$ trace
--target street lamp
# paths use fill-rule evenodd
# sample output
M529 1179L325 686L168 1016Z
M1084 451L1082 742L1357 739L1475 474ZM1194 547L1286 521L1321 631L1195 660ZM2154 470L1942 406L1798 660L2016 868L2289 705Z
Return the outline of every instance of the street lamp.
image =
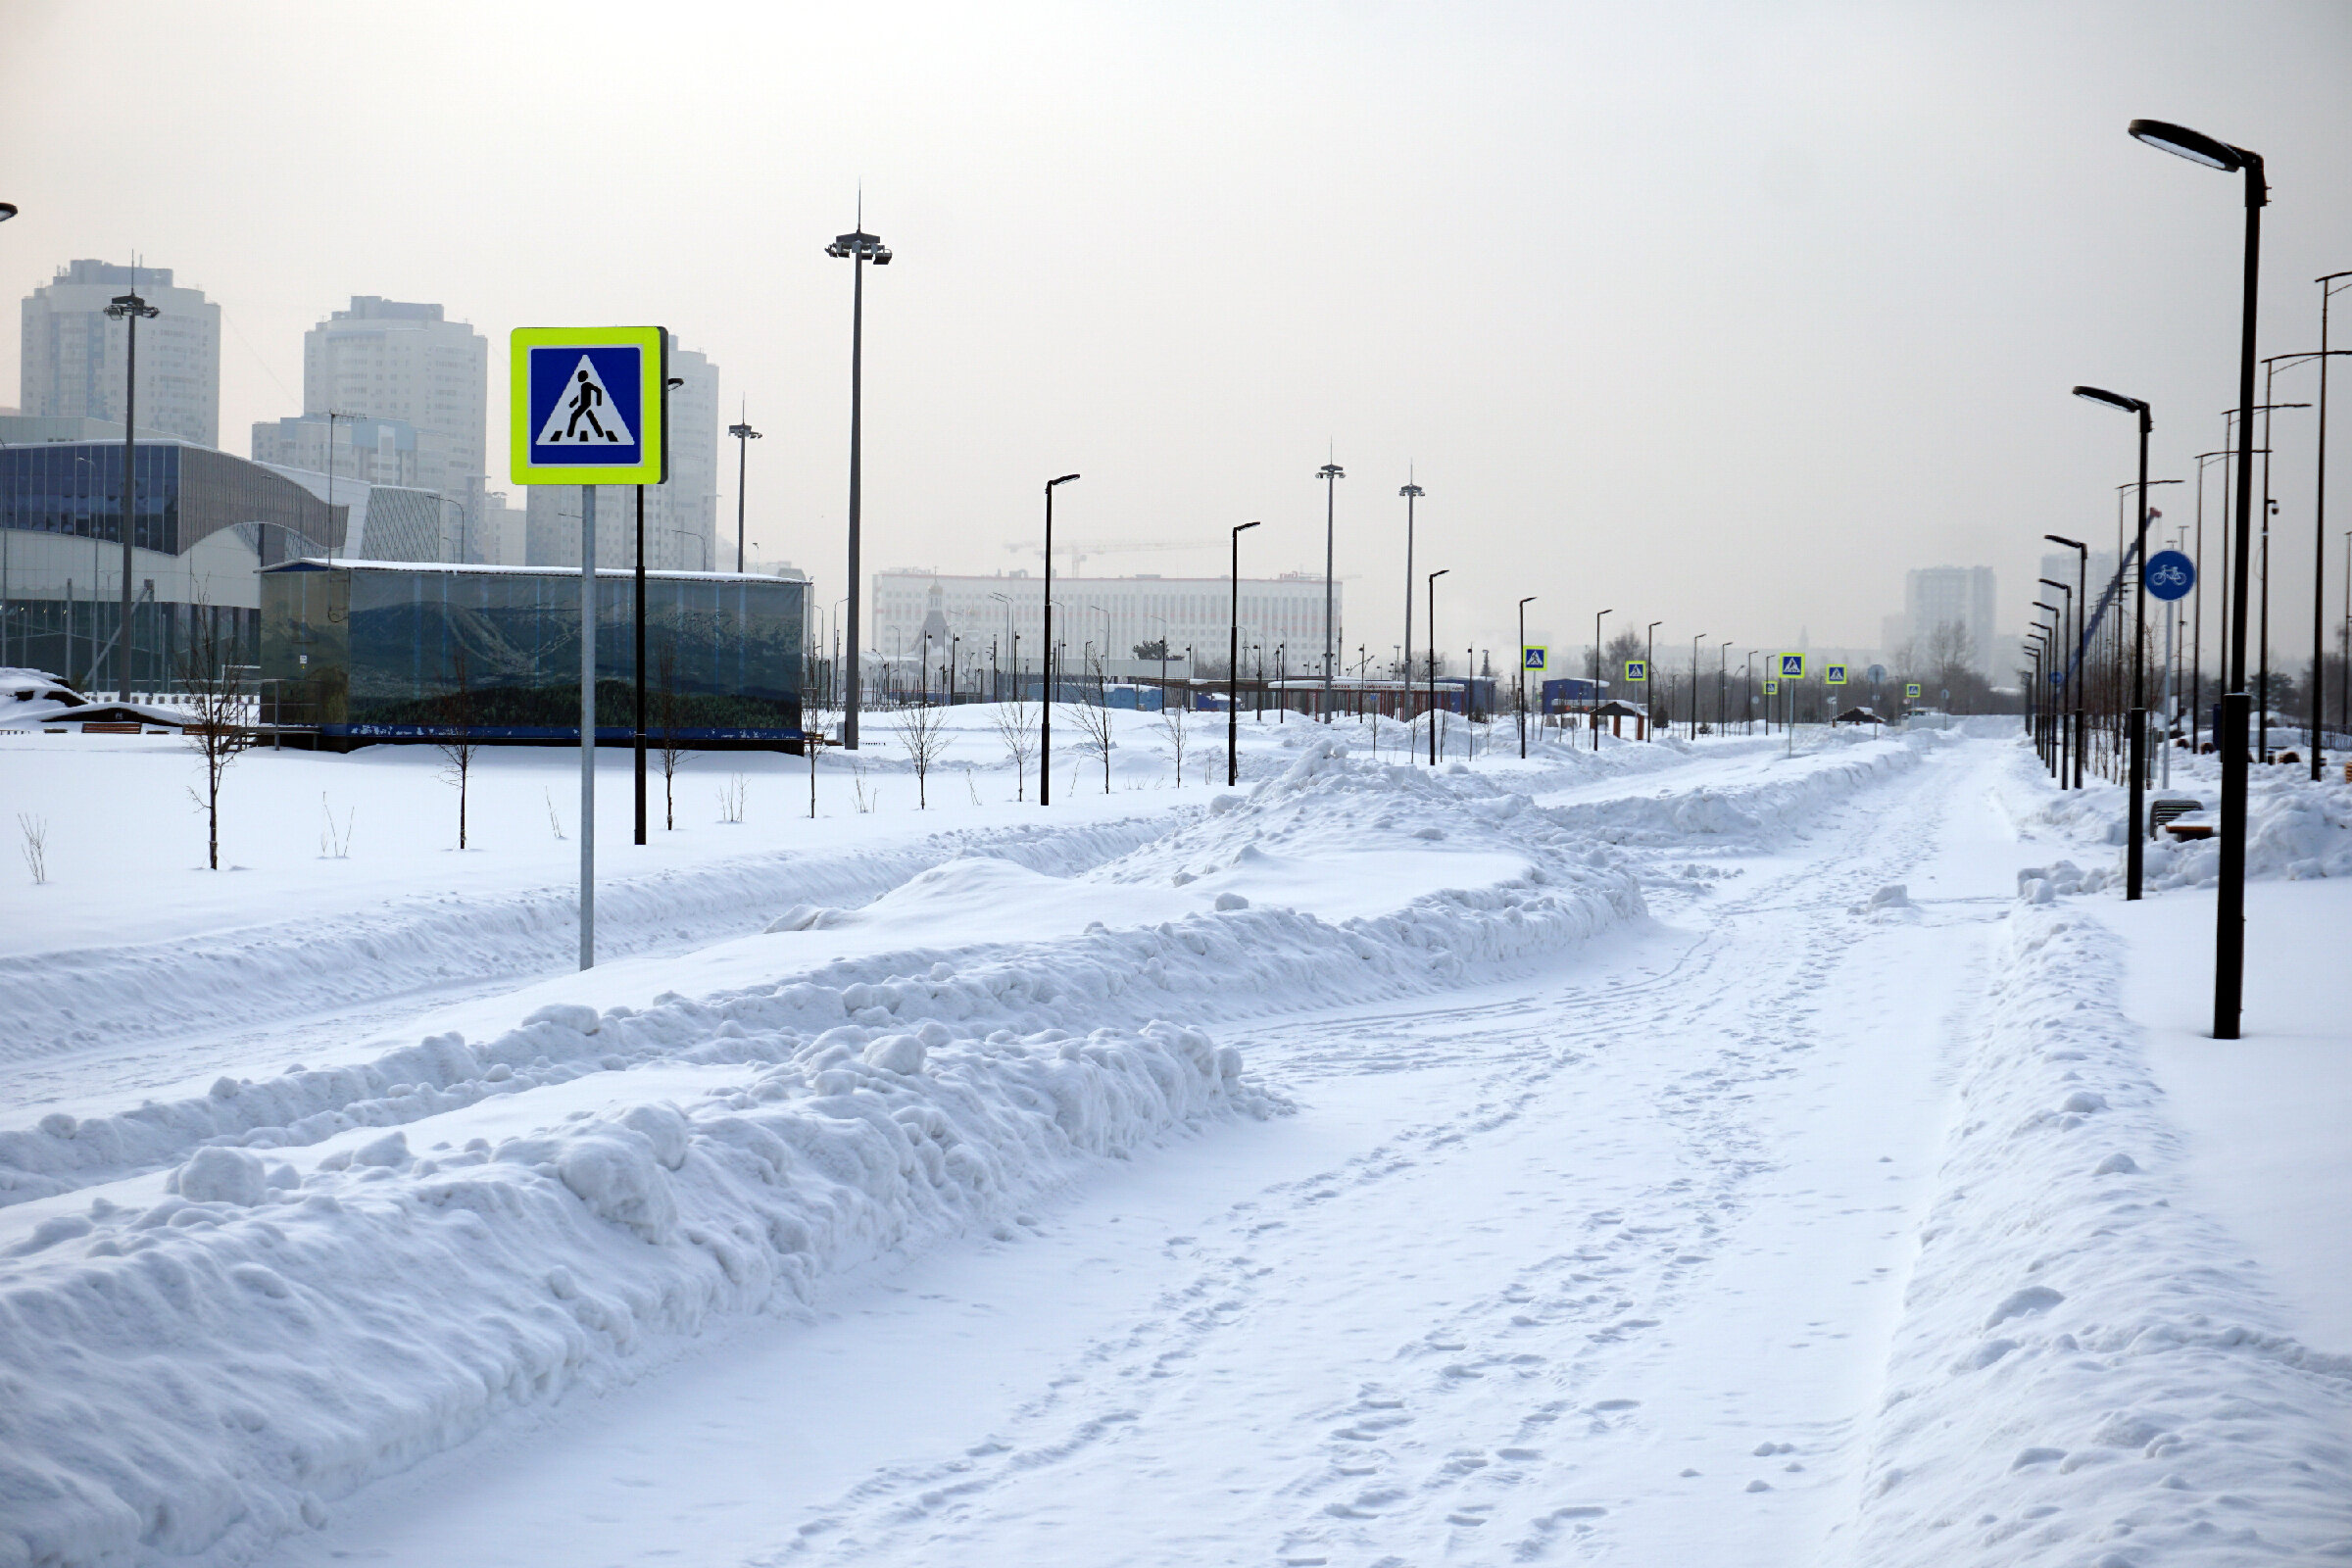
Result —
M2325 557L2328 362L2335 352L2328 348L2328 302L2340 286L2334 280L2352 276L2352 272L2338 271L2314 280L2323 288L2323 328L2321 337L2318 452L2315 505L2314 639L2311 747L2311 779L2316 785L2322 778L2322 743L2324 736L2324 592Z
M1430 764L1434 769L1438 760L1439 733L1439 719L1436 699L1436 687L1438 655L1435 636L1434 594L1436 578L1449 573L1449 568L1442 568L1427 575L1429 654L1429 675L1428 686L1431 726L1430 749Z
M1606 614L1614 612L1610 609L1595 613L1595 632L1592 648L1592 709L1590 719L1592 730L1592 750L1596 753L1598 749L1598 693L1601 688L1600 666L1601 661L1601 621Z
M2082 676L2086 672L2082 667L2085 637L2081 618L2086 607L2087 545L2054 534L2045 534L2045 540L2076 550L2079 558L2078 585L2069 592L2068 607L2075 623L2070 627L2067 654L2067 684L2071 689L2074 712L2071 739L2073 758L2073 789L2083 788L2083 747L2086 725ZM2067 787L2062 776L2061 789Z
M2144 143L2225 172L2243 173L2244 233L2242 263L2235 541L2239 570L2231 584L2230 664L2223 699L2221 840L2216 924L2214 1034L2217 1039L2239 1039L2242 1013L2248 763L2246 751L2249 699L2245 687L2246 563L2251 543L2251 409L2254 402L2261 214L2268 197L2262 156L2184 127L2150 120L2132 121L2128 133Z
M1336 481L1346 476L1344 469L1333 462L1328 463L1316 471L1327 487L1326 597L1323 636L1324 648L1322 679L1323 691L1323 722L1332 723L1335 621L1334 585L1334 530L1336 500Z
M858 229L839 236L824 250L829 257L853 260L854 280L852 392L848 522L848 568L849 612L847 625L849 663L845 671L843 744L847 750L858 750L859 662L857 646L859 634L858 587L860 566L862 279L866 263L887 267L894 255L876 236L861 230L861 199Z
M18 216L19 210L16 204L0 201L0 222Z
M1524 675L1526 665L1525 657L1526 648L1524 608L1527 603L1535 602L1535 596L1528 596L1518 601L1519 629L1519 668L1515 678L1515 706L1518 711L1519 744L1521 760L1525 760L1527 753L1527 733L1525 717Z
M1699 644L1705 633L1693 636L1690 727L1691 738L1695 741L1698 731L1698 690L1699 670L1698 662Z
M1231 561L1229 619L1228 705L1228 787L1238 785L1238 679L1239 658L1238 623L1238 550L1240 533L1260 525L1262 519L1232 526L1231 534Z
M121 514L122 560L118 701L129 703L132 631L133 522L135 491L135 368L137 319L159 317L160 311L133 292L116 298L105 308L104 315L126 323L126 352L122 485Z
M1726 690L1728 679L1728 649L1734 645L1734 640L1726 640L1719 647L1718 710L1717 731L1720 738L1726 731Z
M1664 622L1657 620L1649 623L1645 630L1644 679L1643 705L1645 715L1642 727L1648 739L1653 742L1656 738L1656 720L1654 695L1655 688L1654 636L1655 627Z
M727 433L737 439L739 445L738 519L738 550L737 570L739 574L745 571L746 497L745 485L748 468L748 440L763 438L761 434L746 422L740 421L728 427Z
M1050 747L1051 713L1054 698L1054 644L1052 605L1052 536L1054 492L1059 485L1079 479L1080 474L1070 473L1052 479L1045 485L1045 553L1042 643L1045 680L1041 695L1040 808L1050 805Z
M1411 469L1408 465L1408 483L1399 489L1398 495L1407 501L1407 530L1405 575L1404 637L1401 649L1401 671L1409 693L1410 680L1410 636L1413 619L1412 582L1415 521L1415 503L1427 493L1411 479Z
M2145 553L2147 524L2148 453L2153 416L2148 402L2092 386L2076 385L2073 395L2136 415L2138 434L2138 517L2132 555L2137 562L2132 652L2132 704L2127 758L2130 780L2128 798L2127 903L2142 898L2146 723L2144 693L2145 616Z

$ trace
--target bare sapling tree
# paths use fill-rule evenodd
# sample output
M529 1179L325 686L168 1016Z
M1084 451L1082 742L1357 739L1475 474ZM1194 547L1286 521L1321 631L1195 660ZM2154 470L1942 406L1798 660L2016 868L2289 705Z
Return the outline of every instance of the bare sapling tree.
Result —
M1064 705L1069 720L1078 733L1078 749L1082 755L1100 758L1103 770L1105 795L1111 792L1110 755L1115 746L1112 711L1108 706L1101 661L1092 661L1093 701L1086 701L1083 686L1080 703Z
M906 750L918 783L918 809L927 808L927 774L943 753L947 744L946 710L921 702L896 710L894 724L900 743Z
M1181 701L1172 703L1164 689L1161 694L1160 724L1167 737L1173 761L1176 785L1180 788L1183 780L1183 768L1188 740L1189 705Z
M733 773L718 793L721 822L730 825L740 824L744 819L748 794L748 777L741 773Z
M189 608L186 644L178 662L182 704L192 720L183 727L183 734L200 759L205 772L202 793L192 786L188 794L208 818L208 867L219 869L219 798L224 772L237 756L256 745L258 734L244 722L247 705L243 670L230 662L235 650L220 629L220 619L202 599Z
M996 705L993 721L1016 776L1016 804L1024 799L1025 775L1029 760L1037 749L1039 712L1037 705L1031 704L1023 693L1008 701Z
M461 852L467 848L467 804L470 769L479 747L473 695L470 690L467 663L463 647L452 651L452 686L436 700L442 737L436 746L444 760L443 777L459 791L458 847Z
M48 828L45 818L20 812L18 819L23 837L22 851L24 861L35 886L45 885L47 880L46 854Z
M664 830L674 830L674 780L680 766L691 755L681 743L678 732L683 726L684 707L676 687L674 650L664 649L658 661L658 692L656 702L656 717L659 728L657 751L664 789Z

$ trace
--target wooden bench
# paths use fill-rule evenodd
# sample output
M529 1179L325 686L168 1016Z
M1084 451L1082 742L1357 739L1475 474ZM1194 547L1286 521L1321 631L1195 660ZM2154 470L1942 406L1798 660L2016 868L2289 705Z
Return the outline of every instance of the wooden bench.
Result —
M140 734L143 726L137 722L110 721L83 721L80 727L83 734Z

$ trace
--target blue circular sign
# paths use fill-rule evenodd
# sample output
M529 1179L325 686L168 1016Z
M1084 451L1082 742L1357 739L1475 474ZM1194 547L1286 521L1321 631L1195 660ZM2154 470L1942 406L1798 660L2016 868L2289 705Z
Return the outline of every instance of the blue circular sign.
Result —
M2195 565L2189 557L2180 551L2168 549L2157 553L2148 559L2145 573L2146 592L2161 601L2172 602L2183 598L2194 588L2196 577Z

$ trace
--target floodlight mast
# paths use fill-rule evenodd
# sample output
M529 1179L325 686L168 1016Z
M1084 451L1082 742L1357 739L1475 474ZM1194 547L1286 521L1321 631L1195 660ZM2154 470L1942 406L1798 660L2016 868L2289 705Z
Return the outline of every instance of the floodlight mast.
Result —
M893 252L874 235L861 230L861 199L859 228L839 236L824 249L828 257L853 260L854 285L851 436L848 516L848 576L847 660L844 669L843 748L858 750L858 718L861 661L858 645L860 633L861 417L862 282L865 265L888 266Z
M126 322L126 358L121 516L122 552L122 585L120 609L119 701L127 704L131 696L133 532L135 486L135 368L137 320L159 317L160 311L136 295L135 291L116 298L103 310L106 317ZM332 457L330 424L329 462ZM331 531L331 508L328 525Z
M2265 167L2261 155L2169 122L2133 120L2128 133L2146 144L2216 170L2243 175L2244 234L2242 256L2236 481L2235 559L2240 567L2230 583L2230 667L2226 673L2222 731L2218 736L2222 774L2213 1031L2215 1039L2240 1039L2242 1018L2248 764L2247 750L2250 702L2245 687L2247 574L2251 537L2252 427L2258 313L2261 212L2269 199Z

